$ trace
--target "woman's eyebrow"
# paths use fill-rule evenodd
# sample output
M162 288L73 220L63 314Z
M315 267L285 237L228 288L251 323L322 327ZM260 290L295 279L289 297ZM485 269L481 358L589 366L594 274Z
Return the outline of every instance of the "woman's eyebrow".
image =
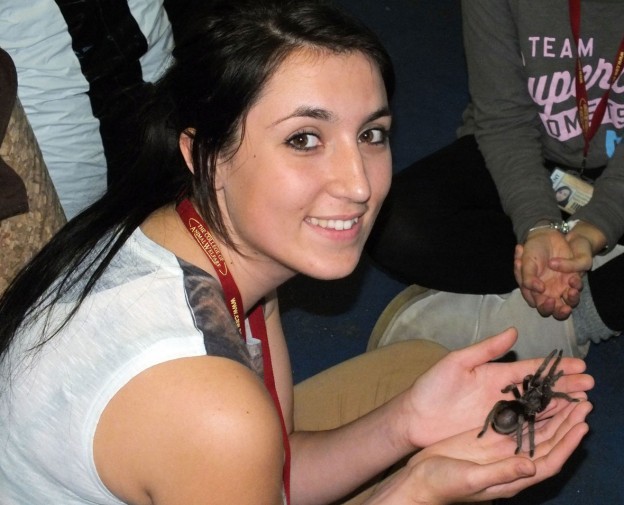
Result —
M325 109L315 107L311 106L300 106L292 113L284 117L279 119L270 125L273 126L279 123L295 117L309 117L314 119L318 119L326 121L333 121L336 119L335 114Z
M302 106L297 108L294 112L272 123L271 127L289 119L297 117L306 117L331 122L337 119L334 113L325 109L309 106ZM363 123L367 123L375 120L381 117L391 116L390 109L386 106L384 106L370 114Z
M366 118L365 123L367 123L373 121L382 117L392 117L392 114L388 106L384 106L379 109L371 114Z

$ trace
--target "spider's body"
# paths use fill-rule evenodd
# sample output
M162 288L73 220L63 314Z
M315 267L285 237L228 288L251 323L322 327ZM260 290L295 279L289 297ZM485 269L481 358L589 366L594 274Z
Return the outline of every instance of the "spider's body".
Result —
M483 429L477 437L481 437L486 431L490 423L495 431L502 434L516 433L517 445L516 454L522 449L522 433L524 422L528 423L530 454L532 458L535 449L534 432L535 416L544 410L554 397L563 398L571 402L580 401L560 392L556 392L551 389L558 379L563 375L563 371L555 372L562 356L562 351L553 350L538 368L535 374L526 376L523 382L522 395L515 384L511 384L502 389L503 393L513 392L515 399L498 401L487 416ZM546 375L542 379L542 374L555 355L557 356Z

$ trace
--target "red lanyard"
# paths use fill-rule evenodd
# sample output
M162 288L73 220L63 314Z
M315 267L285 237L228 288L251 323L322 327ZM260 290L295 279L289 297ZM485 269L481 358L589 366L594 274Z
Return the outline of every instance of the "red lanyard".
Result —
M243 338L245 341L244 311L240 292L233 277L226 264L218 246L204 221L194 208L190 201L185 198L177 205L176 209L184 224L200 247L213 264L218 275L225 295L227 307ZM276 389L262 304L260 303L250 312L249 321L252 335L261 341L264 373L264 383L269 391L280 416L285 454L285 460L283 472L283 480L287 503L290 504L290 448L288 434Z
M580 124L583 132L584 142L583 161L582 168L584 168L589 150L589 146L592 139L600 126L606 110L609 95L613 85L621 73L624 67L624 38L622 39L617 53L609 83L609 88L602 96L590 121L588 97L585 78L583 72L579 49L580 35L581 5L581 0L569 0L569 9L571 29L577 49L576 70L576 98L579 115Z

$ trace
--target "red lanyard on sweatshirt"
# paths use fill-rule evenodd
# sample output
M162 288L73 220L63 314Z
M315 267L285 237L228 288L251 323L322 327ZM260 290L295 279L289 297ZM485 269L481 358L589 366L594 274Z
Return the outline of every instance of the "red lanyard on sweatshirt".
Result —
M569 0L569 11L571 28L577 50L576 69L576 98L579 115L579 119L583 134L584 140L584 147L582 168L585 168L590 143L600 126L606 110L609 95L614 83L622 72L624 65L624 38L622 39L613 65L613 69L609 81L609 89L604 93L594 111L592 118L590 119L587 89L580 56L579 46L580 42L581 0Z
M176 209L186 227L214 266L222 286L226 300L227 307L243 338L245 340L244 312L241 295L233 276L228 268L217 244L204 221L194 208L191 202L186 197L177 205ZM280 405L275 383L262 304L258 303L249 315L250 330L253 336L261 341L264 373L264 382L271 395L280 417L285 453L285 461L283 471L283 480L287 503L290 504L290 448L288 434Z

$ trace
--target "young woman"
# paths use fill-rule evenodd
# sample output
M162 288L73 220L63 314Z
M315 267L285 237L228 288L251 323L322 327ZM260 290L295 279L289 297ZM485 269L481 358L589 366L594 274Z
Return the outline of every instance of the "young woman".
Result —
M436 344L415 341L375 351L304 383L294 395L286 345L280 326L275 287L299 272L325 279L343 277L354 269L391 180L391 158L388 143L393 72L386 52L369 31L324 3L278 0L226 1L211 6L209 15L199 15L175 51L175 62L155 89L139 163L97 203L69 223L19 277L0 302L3 388L0 398L0 501L4 504L184 504L333 503L355 493L357 503L449 503L466 499L475 501L510 495L557 472L585 435L590 402L552 401L537 427L535 456L514 455L516 440L490 431L476 438L489 411L502 396L501 389L535 371L541 360L510 364L488 363L514 344L512 330L468 349L449 354ZM557 389L583 400L592 384L581 360L563 359ZM376 488L388 468L414 453L409 462Z

